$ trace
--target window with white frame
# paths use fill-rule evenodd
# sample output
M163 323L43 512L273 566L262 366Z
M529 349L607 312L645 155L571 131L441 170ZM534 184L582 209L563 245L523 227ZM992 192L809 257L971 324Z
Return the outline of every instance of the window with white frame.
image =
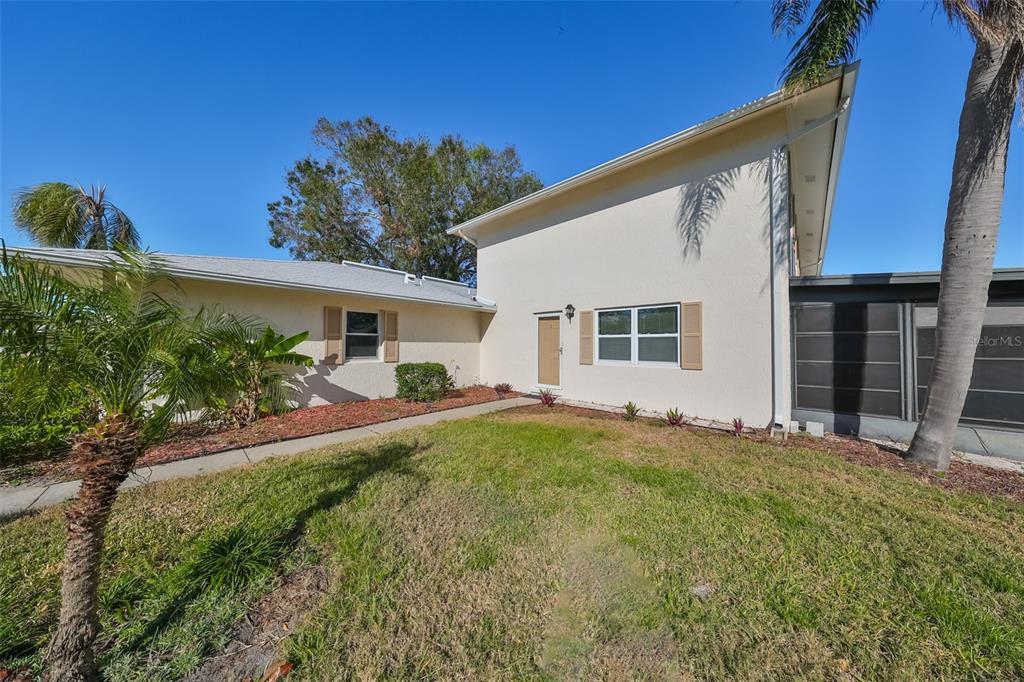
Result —
M598 359L599 363L678 365L679 341L679 305L671 305L601 310L597 311L597 333Z
M375 359L379 357L380 335L380 313L374 312L346 311L345 346L345 356L346 360Z

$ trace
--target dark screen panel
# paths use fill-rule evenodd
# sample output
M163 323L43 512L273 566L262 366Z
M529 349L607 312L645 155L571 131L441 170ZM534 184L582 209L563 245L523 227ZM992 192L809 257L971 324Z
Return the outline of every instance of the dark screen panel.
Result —
M986 325L982 329L975 356L981 358L1024 358L1024 326L1018 325ZM919 357L933 357L935 348L935 327L919 327L917 331L918 345L917 352Z
M801 362L797 361L796 380L799 385L831 386L845 388L862 389L901 390L901 373L899 364L868 364L856 363L842 364Z
M801 386L797 386L797 407L841 413L874 415L899 418L902 413L901 405L902 401L899 392L889 392Z
M1024 425L1024 393L1011 393L970 390L965 403L961 421L967 423L990 424L1012 426L1019 426ZM919 415L924 407L927 389L919 388L918 393Z
M981 359L975 361L970 385L971 389L1021 392L1024 391L1024 360L991 360ZM920 387L927 387L930 380L933 360L929 358L919 358L917 362L918 370L917 380Z
M796 333L861 332L899 332L899 306L895 303L836 303L827 305L802 305L794 307L794 324Z
M820 335L810 336L796 335L796 360L862 362L889 362L898 363L900 359L899 334L841 334L839 335Z

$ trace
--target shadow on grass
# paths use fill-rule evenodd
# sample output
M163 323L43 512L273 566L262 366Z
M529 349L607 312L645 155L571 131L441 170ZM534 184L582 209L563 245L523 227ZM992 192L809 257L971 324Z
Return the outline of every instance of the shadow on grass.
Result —
M386 471L414 475L418 475L407 460L428 447L417 442L410 443L392 442L370 449L347 452L343 458L314 463L312 470L298 475L298 484L328 488L310 503L289 516L286 523L261 523L258 518L239 522L224 532L213 535L202 541L195 554L169 577L171 592L177 594L128 641L114 645L113 649L123 653L143 650L160 633L184 616L192 602L211 592L236 593L274 574L289 554L297 548L309 522L316 514L331 509L353 497L364 483L376 475Z

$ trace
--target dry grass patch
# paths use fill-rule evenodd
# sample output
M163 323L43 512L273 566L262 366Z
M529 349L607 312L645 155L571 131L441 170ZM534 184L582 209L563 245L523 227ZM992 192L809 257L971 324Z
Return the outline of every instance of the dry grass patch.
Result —
M1021 679L1024 666L1024 507L1009 500L942 489L901 473L849 463L825 451L768 444L706 431L675 429L554 410L526 410L443 424L370 444L333 449L186 482L154 486L124 496L115 509L104 573L105 672L110 679L173 679L189 673L223 650L247 610L295 572L319 566L325 576L324 592L276 652L296 664L291 679ZM0 527L0 657L17 665L35 665L53 621L61 534L56 510ZM227 565L242 578L214 591L202 585ZM252 547L261 559L238 570L235 549Z

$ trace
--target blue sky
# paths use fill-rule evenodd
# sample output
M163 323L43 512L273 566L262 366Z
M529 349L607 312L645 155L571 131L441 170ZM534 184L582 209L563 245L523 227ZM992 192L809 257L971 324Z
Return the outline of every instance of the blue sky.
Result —
M211 3L134 3L66 4L1 2L0 11L0 235L13 245L27 242L12 226L9 207L15 189L43 181L105 183L113 200L136 220L147 246L169 252L284 258L288 252L268 246L265 204L283 194L285 169L312 150L310 131L319 115L339 120L369 114L407 135L457 133L472 141L516 145L526 164L549 184L774 90L785 59L788 41L771 37L767 2L640 4L471 4ZM924 2L885 3L858 50L863 62L841 176L825 269L829 273L938 269L956 128L973 45L965 32L954 30ZM1014 125L997 267L1024 266L1024 130Z

